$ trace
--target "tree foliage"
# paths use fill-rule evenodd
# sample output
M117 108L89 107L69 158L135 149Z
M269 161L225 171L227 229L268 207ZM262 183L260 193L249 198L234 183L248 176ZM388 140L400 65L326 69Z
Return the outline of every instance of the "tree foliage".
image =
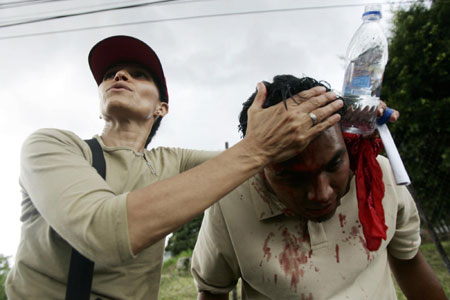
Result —
M10 269L8 258L10 258L5 256L1 254L0 255L0 300L6 300L5 285L5 283L6 277Z
M194 248L198 235L201 224L203 218L203 214L201 214L179 229L175 232L173 234L170 238L166 247L166 251L170 251L172 255L175 256L184 251L191 250Z
M429 218L433 221L437 220L448 219L450 186L447 182L450 178L450 20L450 2L445 0L435 0L430 7L426 7L422 2L417 3L408 8L395 11L393 22L392 35L389 42L389 60L385 71L381 98L385 100L389 106L393 107L400 111L401 116L398 122L390 126L393 135L413 184Z

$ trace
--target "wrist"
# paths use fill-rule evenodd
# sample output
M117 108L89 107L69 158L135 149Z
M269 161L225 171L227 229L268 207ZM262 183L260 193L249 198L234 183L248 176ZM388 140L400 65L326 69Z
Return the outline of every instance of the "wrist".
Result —
M259 171L266 165L271 161L271 157L267 151L259 146L247 138L245 138L235 145L237 149L253 167Z

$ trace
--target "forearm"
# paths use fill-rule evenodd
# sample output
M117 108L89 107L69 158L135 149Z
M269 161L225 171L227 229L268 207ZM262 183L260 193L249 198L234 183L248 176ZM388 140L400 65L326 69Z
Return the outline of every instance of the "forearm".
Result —
M258 155L254 149L249 149L249 144L244 140L212 159L192 169L173 177L129 193L127 200L128 227L133 253L137 253L159 240L203 211L260 170L268 161L264 155Z
M207 292L200 292L198 295L198 300L228 300L229 298L229 294L217 294L219 295L209 293Z
M420 251L419 251L415 257L409 260L401 260L389 255L389 262L393 273L399 285L406 297L410 300L418 299L443 300L447 299L440 283L438 279Z
M343 105L342 101L332 101L336 99L335 93L325 93L324 87L317 87L300 93L302 99L309 99L298 105L293 101L288 101L288 110L282 103L265 109L262 108L264 102L266 90L264 84L259 84L258 93L253 104L248 111L248 124L246 138L218 156L184 173L132 192L128 195L127 204L128 229L133 253L138 253L191 219L263 168L270 161L280 161L288 159L296 155L305 148L314 137L327 128L331 127L339 121L339 116L333 113ZM318 118L320 122L313 126L307 113L313 111Z

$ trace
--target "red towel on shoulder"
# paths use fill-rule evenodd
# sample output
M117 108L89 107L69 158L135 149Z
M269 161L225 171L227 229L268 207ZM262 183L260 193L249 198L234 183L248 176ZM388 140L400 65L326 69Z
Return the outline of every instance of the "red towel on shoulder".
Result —
M355 175L356 188L359 212L359 217L367 244L367 248L371 251L375 251L379 249L382 239L386 240L386 232L388 227L385 224L385 217L382 202L384 196L385 190L382 171L376 158L382 149L382 142L380 138L364 138L360 135L347 133L343 133L350 160L350 166Z

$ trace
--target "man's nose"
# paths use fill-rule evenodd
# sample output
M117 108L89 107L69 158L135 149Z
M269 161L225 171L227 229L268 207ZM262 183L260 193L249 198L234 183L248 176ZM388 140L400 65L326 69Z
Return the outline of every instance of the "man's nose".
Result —
M333 190L330 184L328 176L322 173L316 176L315 176L308 188L308 195L307 193L308 200L313 201L324 202L328 202L333 193Z
M114 78L115 81L121 81L119 80L127 81L129 77L129 75L127 71L122 69L121 69L117 71Z

